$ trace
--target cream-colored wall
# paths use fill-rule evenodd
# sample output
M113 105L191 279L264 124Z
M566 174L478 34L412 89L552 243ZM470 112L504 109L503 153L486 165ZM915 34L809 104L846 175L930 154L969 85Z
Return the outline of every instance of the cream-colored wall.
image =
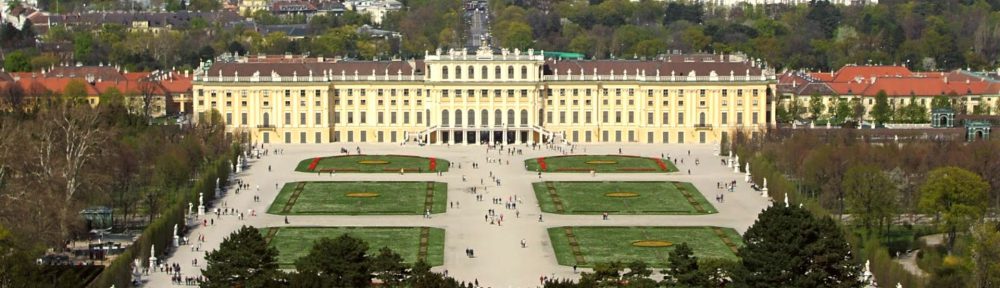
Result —
M202 113L212 110L218 111L224 121L229 114L232 121L226 123L227 132L249 133L250 141L262 143L266 137L269 143L302 143L300 132L306 132L306 143L316 143L315 133L320 132L320 143L330 142L331 123L330 116L332 110L329 82L283 82L279 83L263 82L248 83L240 82L197 82L193 84L194 100L193 104L195 121L199 121ZM306 113L305 124L300 122L300 113ZM320 113L321 121L317 123L315 119L315 113ZM247 123L243 124L242 113L247 113ZM290 113L291 121L286 122L285 113ZM267 126L264 126L265 112L267 116ZM291 138L286 137L286 132L291 133ZM289 90L289 95L285 97L285 90ZM319 90L319 97L315 94ZM304 90L305 96L301 96Z
M972 114L976 106L987 104L991 107L989 115L1000 115L1000 111L997 111L997 100L1000 99L1000 95L968 95L964 96L955 96L952 100L964 105L967 113ZM875 97L849 96L851 95L840 96L822 95L821 98L824 105L824 114L828 114L828 110L831 105L836 105L839 98L851 100L860 98L865 108L865 120L871 120L871 112L876 101ZM784 99L780 103L786 107L793 101L797 99L802 107L806 108L805 117L812 117L809 112L811 96L803 96L787 95L789 99ZM899 109L910 104L911 97L889 97L889 104L895 109ZM934 96L916 96L915 100L927 109L927 116L929 117L932 111L932 103Z

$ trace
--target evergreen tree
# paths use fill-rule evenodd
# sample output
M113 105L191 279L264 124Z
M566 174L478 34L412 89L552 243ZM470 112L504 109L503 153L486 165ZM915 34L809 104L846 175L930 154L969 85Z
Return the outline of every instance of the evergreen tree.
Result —
M457 281L450 277L446 277L441 274L430 271L430 266L421 260L414 264L412 269L409 271L411 276L406 279L405 283L405 287L420 288L452 288L461 287Z
M371 258L371 269L375 278L379 280L387 286L398 286L408 275L407 271L409 268L403 261L402 257L387 247L383 247L375 257Z
M275 248L268 245L259 231L253 227L243 226L242 228L231 234L223 240L218 249L207 253L206 258L207 266L201 272L205 279L201 287L275 287L282 275L276 262L278 252Z
M302 285L320 283L323 285L311 287L361 287L370 285L372 277L369 258L367 254L368 246L365 241L343 234L335 239L325 237L316 241L308 254L297 260L295 266L300 275L298 279L306 281Z
M876 101L872 109L871 113L876 125L885 123L889 121L892 117L893 110L889 105L887 95L884 90L880 90L876 96Z
M734 276L735 287L844 287L859 287L860 266L855 261L841 229L829 218L818 219L805 209L778 204L769 208L758 215L758 220L747 231L744 236L745 245L738 253L742 265Z
M702 277L699 274L699 269L698 258L693 254L693 250L685 242L678 245L669 253L668 268L662 272L669 277L665 282L670 286L689 287L696 287L700 285Z

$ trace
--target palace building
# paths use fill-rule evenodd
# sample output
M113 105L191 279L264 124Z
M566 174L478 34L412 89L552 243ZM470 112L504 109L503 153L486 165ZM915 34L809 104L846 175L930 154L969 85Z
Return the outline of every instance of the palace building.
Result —
M497 52L484 45L475 53L455 51L429 53L421 60L363 61L285 55L237 57L230 60L202 63L193 76L193 108L195 121L208 121L207 114L216 110L229 131L259 143L319 143L342 142L391 143L414 141L430 144L533 143L564 140L573 143L713 143L735 130L760 131L775 122L770 104L776 82L775 73L761 62L738 55L693 54L689 55L667 55L655 60L566 60L546 59L535 51L501 50Z

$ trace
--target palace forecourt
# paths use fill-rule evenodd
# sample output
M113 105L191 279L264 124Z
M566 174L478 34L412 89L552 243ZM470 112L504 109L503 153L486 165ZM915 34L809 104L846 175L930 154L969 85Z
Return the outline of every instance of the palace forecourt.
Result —
M228 131L255 143L388 143L417 142L425 144L538 143L560 140L577 143L713 143L736 130L759 131L776 121L771 106L776 80L774 71L762 62L741 55L697 54L673 54L646 60L564 60L543 58L541 51L496 50L484 45L476 52L434 50L421 59L368 61L298 56L237 56L202 63L193 75L193 114L197 122L224 121ZM209 117L214 110L219 118Z

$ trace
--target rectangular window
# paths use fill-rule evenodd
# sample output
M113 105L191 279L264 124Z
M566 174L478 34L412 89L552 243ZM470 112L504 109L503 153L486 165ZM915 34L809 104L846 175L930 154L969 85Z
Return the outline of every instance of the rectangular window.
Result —
M382 111L378 112L377 113L377 124L384 124L384 112L380 112Z
M226 119L225 124L227 125L231 125L233 124L232 119L232 113L226 113Z
M307 117L306 118L306 113L300 113L300 125L307 125L306 121Z
M604 123L608 123L609 116L609 112L607 111L603 111L602 114L602 122ZM605 140L606 142L606 139Z
M722 112L721 115L721 121L720 121L722 125L727 125L728 123L728 113L726 112Z
M572 114L572 123L575 124L579 124L579 112L575 111ZM573 141L576 142L576 140Z
M618 130L616 131L615 132L615 142L621 142L622 138L622 131Z
M548 111L546 114L547 123L554 123L553 113L552 111Z
M669 124L669 113L667 112L663 112L662 115L662 124L665 125Z
M366 124L367 120L366 119L366 113L365 111L361 111L359 117L360 118L359 121L360 124ZM364 135L364 131L362 131L362 135ZM363 139L362 141L364 141Z
M409 124L409 115L410 115L408 111L404 111L403 114L403 124Z
M291 117L291 113L287 113L287 111L284 115L285 117L283 125L290 125L292 124Z
M353 112L347 112L347 123L349 124L353 124L354 122Z
M354 131L348 131L347 134L348 137L347 142L353 142L354 140Z
M678 112L678 119L677 124L680 125L684 125L684 113L682 112ZM681 141L680 143L682 143Z
M316 114L315 112L315 125L320 126L318 125L323 125L322 117L322 113L321 112L317 112Z
M736 118L737 123L735 124L739 125L742 125L743 123L743 112L737 112L737 120Z
M628 114L628 123L632 124L632 123L636 122L634 120L634 111L629 111Z
M291 132L285 132L284 135L284 142L287 143L292 143L291 140Z
M650 112L648 113L647 114L647 124L650 125L654 124L654 113Z
M390 124L396 124L397 122L396 112L390 112Z
M654 132L647 132L647 137L646 141L649 145L650 144L654 143Z
M669 143L669 132L662 132L662 138L661 142L665 144Z
M628 141L631 142L635 142L635 131L630 130L629 132L628 130Z
M241 125L247 125L248 117L247 113L245 112L243 113L241 113Z
M622 115L621 111L616 111L615 114L615 123L622 123Z
M752 124L758 124L758 112L752 112Z
M416 124L422 124L423 117L422 116L422 112L416 112L415 118L416 120Z
M360 131L360 141L363 142L367 142L367 131Z
M566 112L564 111L560 111L559 118L560 116L559 123L561 124L565 124L566 122Z
M592 123L592 112L590 111L586 111L585 114L585 122L588 124Z
M315 132L314 138L315 143L320 144L318 143L322 143L322 132Z
M299 139L300 137L300 143L305 144L303 143L307 143L307 138L306 140L307 133L305 132L300 132Z
M684 132L678 132L677 139L677 143L683 144L684 142Z

